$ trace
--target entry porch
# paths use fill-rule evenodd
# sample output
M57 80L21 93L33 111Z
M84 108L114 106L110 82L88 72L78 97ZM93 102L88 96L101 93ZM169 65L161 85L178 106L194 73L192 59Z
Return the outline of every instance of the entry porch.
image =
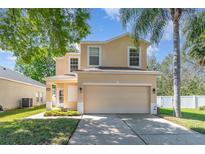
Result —
M52 102L52 104L53 106L66 108L70 110L77 110L77 89L77 75L75 74L68 74L66 75L61 75L49 77L46 78L46 101L48 102Z

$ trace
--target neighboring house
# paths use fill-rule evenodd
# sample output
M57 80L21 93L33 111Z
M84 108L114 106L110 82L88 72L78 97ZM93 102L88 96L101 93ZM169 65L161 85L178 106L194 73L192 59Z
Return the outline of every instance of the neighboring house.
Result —
M139 48L134 45L134 41L130 38L128 33L106 41L88 41L80 42L80 51L77 53L68 53L63 57L56 58L56 76L46 78L47 84L47 101L52 102L52 85L56 86L57 105L62 104L66 108L79 111L82 113L150 113L151 105L156 103L156 78L159 72L151 71L147 71L147 49L150 44L146 41L140 39Z
M45 101L46 93L46 86L43 84L25 76L17 72L11 70L7 68L0 66L0 104L3 108L5 110L14 109L19 107L19 104L22 98L32 98L33 100L33 106L44 104L46 100Z

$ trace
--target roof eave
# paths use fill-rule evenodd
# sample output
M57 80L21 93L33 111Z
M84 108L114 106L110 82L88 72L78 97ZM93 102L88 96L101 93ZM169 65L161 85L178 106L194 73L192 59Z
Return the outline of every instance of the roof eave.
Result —
M131 36L128 34L130 33L127 33L120 35L104 41L81 41L80 44L103 44L108 43L114 40L118 39L127 35ZM140 38L139 40L144 42L149 45L150 45L152 44L148 41Z

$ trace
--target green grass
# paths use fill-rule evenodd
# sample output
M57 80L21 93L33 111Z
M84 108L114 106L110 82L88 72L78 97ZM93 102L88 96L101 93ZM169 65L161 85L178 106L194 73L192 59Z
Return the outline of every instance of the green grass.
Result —
M0 113L0 122L13 121L13 120L22 118L29 117L29 116L37 114L45 111L45 105L40 105L42 106L32 107L33 108L17 109L8 111Z
M57 108L59 109L54 109L50 111L46 111L44 114L44 116L78 116L81 114L77 111L73 111L71 110L67 111L63 111L63 109Z
M179 118L173 117L173 109L167 109L161 108L160 111L160 116L161 116L166 119L173 122L186 127L193 130L198 132L202 134L205 134L205 112L204 110L194 109L182 109L182 118Z
M18 120L7 122L1 122L0 125L0 145L28 145L57 144L68 144L69 139L76 128L78 123L78 120L74 119L43 119L36 119L34 120Z

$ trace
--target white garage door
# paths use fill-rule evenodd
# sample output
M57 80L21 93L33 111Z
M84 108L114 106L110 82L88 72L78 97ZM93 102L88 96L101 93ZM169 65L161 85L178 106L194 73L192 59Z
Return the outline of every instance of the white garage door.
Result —
M97 86L92 85L88 86L85 86L85 93L84 97L85 101L84 104L84 109L85 113L149 113L150 106L149 105L149 87L141 86L142 87L136 86Z

